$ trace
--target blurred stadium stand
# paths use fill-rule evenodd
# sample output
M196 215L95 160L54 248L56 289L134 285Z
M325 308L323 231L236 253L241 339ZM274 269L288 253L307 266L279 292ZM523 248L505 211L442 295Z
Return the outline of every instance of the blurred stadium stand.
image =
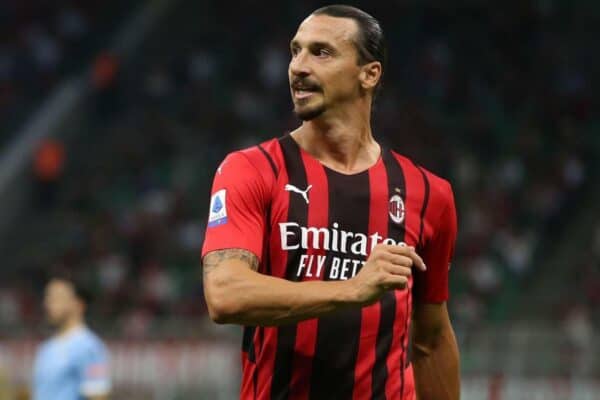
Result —
M0 118L3 122L0 128L0 143L6 141L18 125L45 96L68 74L79 70L88 63L90 58L106 40L105 35L112 31L129 13L135 1L107 2L95 0L59 0L55 1L33 0L4 0L0 5Z
M238 328L213 326L206 316L199 270L199 257L212 175L225 153L289 131L299 123L292 116L287 83L288 43L302 17L322 4L316 1L284 2L257 9L253 2L178 2L115 2L9 2L0 6L0 20L21 22L8 24L8 43L0 42L0 113L3 139L36 116L32 107L53 96L72 76L84 76L83 95L48 133L52 140L37 138L23 166L0 192L17 190L23 194L1 211L13 219L3 232L0 248L4 258L0 276L0 365L18 362L11 379L26 382L33 343L45 333L40 306L44 279L55 270L77 271L95 288L96 300L89 310L91 325L110 340L117 356L115 377L120 398L183 398L192 391L213 399L236 397ZM461 346L465 399L592 399L600 390L600 345L597 333L600 325L600 145L598 87L599 56L596 51L600 3L544 0L490 5L471 1L469 6L424 6L422 2L371 2L363 8L382 20L391 49L383 92L376 105L374 128L377 138L453 182L459 209L459 238L451 274L451 312ZM117 31L138 35L128 47L109 52L110 40ZM32 59L43 59L35 71L10 74L12 62L32 67ZM158 3L151 23L130 23ZM180 365L172 380L160 372L167 365ZM14 144L2 139L2 151L9 155ZM27 13L15 5L32 3ZM125 33L113 37L121 44ZM40 4L51 8L39 13Z

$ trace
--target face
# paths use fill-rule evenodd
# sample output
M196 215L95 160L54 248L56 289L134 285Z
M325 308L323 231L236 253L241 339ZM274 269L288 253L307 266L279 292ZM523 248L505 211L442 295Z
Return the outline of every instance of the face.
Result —
M295 36L290 43L291 57L288 71L292 97L294 105L294 112L303 120L310 120L341 104L352 100L361 95L360 75L362 70L357 61L358 56L354 43L358 28L354 20L346 18L339 18L321 15L312 15L302 22Z
M49 322L54 326L59 326L65 323L70 318L81 310L81 303L76 296L71 284L66 281L60 280L52 280L46 287L45 292L44 307L46 311Z

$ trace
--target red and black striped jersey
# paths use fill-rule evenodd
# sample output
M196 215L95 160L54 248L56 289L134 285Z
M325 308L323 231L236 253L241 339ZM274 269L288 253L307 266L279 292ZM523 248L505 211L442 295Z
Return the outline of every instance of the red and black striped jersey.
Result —
M361 308L349 309L328 316L277 327L245 327L242 354L243 370L241 399L388 399L411 400L415 398L413 374L408 357L410 316L413 301L439 303L448 299L448 272L456 235L456 212L450 184L404 157L384 148L377 163L364 172L348 175L331 170L300 148L290 135L251 148L229 154L218 169L214 180L206 234L202 254L221 249L240 248L254 253L260 260L259 272L292 281L350 279L358 273L374 246L380 243L414 245L428 267L426 272L413 271L408 290L389 291L375 304Z

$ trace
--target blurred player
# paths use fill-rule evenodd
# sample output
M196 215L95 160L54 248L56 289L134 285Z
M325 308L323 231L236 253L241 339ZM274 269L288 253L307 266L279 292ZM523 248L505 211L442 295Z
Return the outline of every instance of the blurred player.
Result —
M84 313L89 297L86 291L73 280L66 278L54 278L46 285L44 305L48 319L56 331L54 336L44 342L38 349L35 360L33 382L33 400L92 400L108 399L111 385L109 374L108 355L107 350L101 340L85 326Z
M459 396L459 354L446 306L448 295L448 272L456 235L455 205L450 184L390 149L382 148L373 138L370 123L372 102L382 77L385 58L383 35L378 20L353 7L331 6L319 9L302 22L291 44L289 78L295 113L304 123L289 135L228 155L217 171L213 186L203 257L205 294L210 314L216 322L244 324L242 399L388 399L457 400Z

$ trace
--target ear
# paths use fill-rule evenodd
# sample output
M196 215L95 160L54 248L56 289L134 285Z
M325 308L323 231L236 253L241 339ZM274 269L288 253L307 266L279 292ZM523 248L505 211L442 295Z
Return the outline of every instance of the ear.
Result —
M375 61L368 63L361 67L361 71L359 77L361 83L361 87L366 90L373 89L377 84L380 80L382 75L382 64L378 61Z

